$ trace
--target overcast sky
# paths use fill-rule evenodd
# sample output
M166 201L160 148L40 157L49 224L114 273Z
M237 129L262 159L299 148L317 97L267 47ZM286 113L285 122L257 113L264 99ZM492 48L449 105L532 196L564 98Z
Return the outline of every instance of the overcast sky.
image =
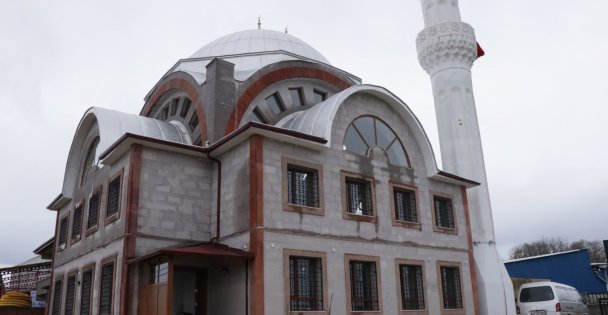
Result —
M338 1L332 0L284 1L109 1L41 1L0 1L0 155L2 180L0 184L0 266L12 265L31 258L33 250L54 234L55 213L44 209L60 192L68 153L77 124L88 107L99 106L136 114L142 108L144 96L178 59L187 57L207 43L226 34L256 27L257 16L262 15L262 28L282 31L287 25L289 33L309 43L328 58L333 65L361 77L365 83L385 86L407 103L421 121L438 156L439 150L430 80L417 62L415 36L424 28L420 4L417 0ZM608 105L606 101L608 64L608 38L605 21L608 11L608 1L602 0L476 0L460 0L462 20L475 28L477 39L487 53L472 66L473 81L492 202L497 244L503 257L517 244L545 237L563 237L570 241L581 239L608 239L608 162Z

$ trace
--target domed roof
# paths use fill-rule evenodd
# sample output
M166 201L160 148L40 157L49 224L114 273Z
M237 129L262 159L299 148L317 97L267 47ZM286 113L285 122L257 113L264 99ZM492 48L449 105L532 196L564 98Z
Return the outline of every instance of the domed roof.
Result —
M269 52L276 51L283 51L294 54L323 63L330 64L324 56L311 46L303 41L287 33L272 30L254 29L233 33L220 38L204 46L189 58L202 58L244 54Z

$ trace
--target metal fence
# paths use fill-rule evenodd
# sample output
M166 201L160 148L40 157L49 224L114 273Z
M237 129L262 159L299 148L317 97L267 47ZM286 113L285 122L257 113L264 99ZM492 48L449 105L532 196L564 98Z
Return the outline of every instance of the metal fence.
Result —
M608 298L599 298L598 301L599 307L602 315L608 315Z

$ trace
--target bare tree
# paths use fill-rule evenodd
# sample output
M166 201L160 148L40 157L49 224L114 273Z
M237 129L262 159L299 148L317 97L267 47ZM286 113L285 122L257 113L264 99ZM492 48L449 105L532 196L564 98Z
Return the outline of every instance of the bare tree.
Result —
M580 240L569 243L564 238L543 238L540 240L522 244L515 247L510 250L510 259L516 259L549 254L570 250L587 248L588 250L591 262L606 262L606 257L602 242L598 240L589 241L585 240Z
M556 253L564 251L569 250L569 244L565 239L561 238L544 238L530 243L526 243L519 245L515 247L510 250L510 259L516 259L548 254Z
M585 248L588 249L590 259L592 263L605 263L606 261L605 251L603 247L603 243L599 240L595 240L591 241L584 240L580 239L582 240L575 241L570 244L570 249L581 249Z

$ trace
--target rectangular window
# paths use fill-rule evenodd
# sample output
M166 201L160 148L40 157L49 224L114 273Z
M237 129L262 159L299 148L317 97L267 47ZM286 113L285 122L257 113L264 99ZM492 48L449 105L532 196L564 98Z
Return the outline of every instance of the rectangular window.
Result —
M82 231L82 214L83 216L82 208L82 204L81 202L74 210L72 223L71 238L72 241L77 241L80 239Z
M106 219L116 215L118 216L120 206L121 184L121 180L122 176L118 175L116 178L112 179L108 185Z
M112 308L112 302L114 275L114 263L113 261L103 265L101 269L101 281L100 286L99 305L100 315L104 315L111 314Z
M53 303L51 313L51 315L60 315L61 302L62 294L62 282L61 280L57 280L54 285L53 292Z
M90 198L89 201L89 205L87 223L87 230L91 229L97 226L99 213L100 201L101 190L99 190L93 194Z
M371 181L346 177L345 181L346 191L347 212L352 214L359 215L373 216L374 215L372 203L372 196Z
M249 114L247 117L247 120L250 121L266 124L267 124L267 120L264 117L264 116L256 106Z
M352 311L376 311L380 309L379 302L378 285L377 283L378 279L375 261L361 261L349 260L350 282L351 308Z
M287 169L288 183L288 202L292 204L301 205L311 207L319 207L319 186L318 171L314 169L310 169L298 166L288 165Z
M400 221L404 221L416 223L418 222L416 204L416 196L415 191L405 189L397 187L393 187L394 204L395 218Z
M74 314L74 306L75 294L76 276L74 275L70 275L67 280L66 291L66 299L64 315L70 315Z
M305 105L303 92L302 89L302 88L297 87L299 88L289 88L289 92L291 96L293 105L296 106L303 106Z
M285 108L278 93L275 93L265 99L268 106L275 115L279 115L281 113L285 110Z
M460 271L459 267L451 266L440 266L440 272L442 292L443 308L446 309L463 309L463 304L461 286Z
M191 105L191 101L187 98L184 98L180 112L180 116L185 119L189 111Z
M434 207L435 223L437 227L449 229L454 229L455 227L454 215L453 210L452 201L450 198L438 196L434 195L433 198Z
M154 263L151 264L150 273L150 283L153 284L158 284L167 283L168 279L168 262L165 260L161 260L160 262Z
M61 250L65 249L66 245L67 237L68 221L68 218L67 216L63 218L62 218L60 222L59 230L58 245L58 249Z
M189 127L191 131L194 131L198 126L199 122L197 112L195 111L192 115L189 122Z
M317 89L313 90L314 100L315 104L319 103L327 99L327 93L322 91L316 90Z
M425 305L423 281L423 273L421 265L403 264L399 264L400 291L401 293L401 310L421 310L425 309Z
M289 256L289 263L290 311L323 311L323 277L322 262L321 258L313 257L305 257Z
M91 300L92 296L93 278L93 269L90 269L83 272L82 277L81 292L81 296L80 315L89 315L91 312Z

